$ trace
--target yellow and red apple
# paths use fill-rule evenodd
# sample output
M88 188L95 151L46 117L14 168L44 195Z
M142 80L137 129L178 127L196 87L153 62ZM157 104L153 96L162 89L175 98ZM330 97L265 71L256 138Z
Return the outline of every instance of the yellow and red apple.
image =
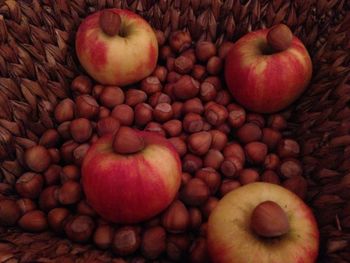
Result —
M81 64L88 74L102 84L124 86L138 81L146 77L152 73L156 66L158 57L158 45L156 36L151 26L140 16L128 10L114 8L102 10L94 13L83 20L78 29L76 36L76 53Z
M208 249L213 263L245 263L249 262L270 263L311 263L315 262L318 255L319 243L319 233L315 219L311 210L299 197L290 191L278 185L268 183L258 182L249 184L232 191L223 197L212 212L208 221Z
M135 130L127 127L121 127L116 135L108 134L98 139L91 147L88 151L84 159L82 167L82 179L83 187L88 203L94 208L97 213L105 219L117 223L137 223L148 219L156 215L165 209L174 199L179 189L181 181L181 164L180 159L175 149L165 138L155 133ZM116 152L116 147L119 147L120 153ZM122 137L121 130L125 131Z
M227 85L233 96L239 103L249 110L262 113L270 113L279 111L289 106L303 93L311 79L312 73L312 63L308 51L300 40L294 36L287 26L280 24L268 29L263 29L251 32L245 35L233 44L225 59L225 70L224 74Z

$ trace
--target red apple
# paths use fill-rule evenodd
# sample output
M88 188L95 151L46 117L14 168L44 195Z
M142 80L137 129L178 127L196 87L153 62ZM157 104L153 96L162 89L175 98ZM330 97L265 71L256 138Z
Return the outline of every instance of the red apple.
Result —
M158 45L156 36L154 31L148 23L138 15L130 11L121 9L106 9L94 13L83 20L78 29L76 37L76 50L79 61L84 68L94 79L103 84L124 86L138 81L150 75L156 67L158 55Z
M252 111L263 113L270 113L279 111L285 108L295 101L303 92L306 88L312 76L312 62L307 50L301 41L295 36L291 32L287 26L281 24L269 29L263 29L248 33L233 44L225 59L225 79L229 89L236 100L243 106Z
M311 263L315 262L318 255L319 243L319 233L315 219L311 210L299 197L290 191L280 186L269 183L257 182L244 186L232 191L224 196L219 202L210 215L208 222L208 249L213 263L244 263L248 262L271 263Z
M136 223L150 218L156 215L165 209L173 200L179 189L181 180L181 164L180 159L175 149L165 138L155 133L135 130L127 127L121 127L116 135L106 135L100 138L91 146L84 159L82 166L82 178L83 188L88 202L97 213L104 218L112 222L119 223ZM127 147L133 145L130 149L132 153L127 153ZM121 153L117 153L115 149L117 147L120 151ZM135 147L136 143L143 147Z

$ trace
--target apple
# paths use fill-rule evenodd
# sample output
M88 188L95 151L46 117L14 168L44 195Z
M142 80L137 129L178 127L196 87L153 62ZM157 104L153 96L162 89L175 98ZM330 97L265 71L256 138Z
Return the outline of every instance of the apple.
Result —
M208 248L211 259L215 263L244 263L248 262L271 263L310 263L315 262L318 254L319 244L319 233L316 221L310 208L296 195L292 192L278 185L262 182L256 182L244 186L230 192L223 197L212 212L208 220Z
M225 59L224 73L227 86L235 99L243 106L252 111L262 113L270 113L277 112L289 106L303 93L310 81L312 74L312 64L311 59L307 50L303 44L290 30L286 25L280 24L268 29L263 29L248 33L235 42L229 51Z
M153 132L139 131L130 127L121 126L114 136L112 132L101 137L91 146L83 160L82 169L82 182L87 201L100 216L109 221L116 223L137 223L149 219L164 210L174 199L179 189L181 181L181 164L179 156L175 149L167 139Z
M151 74L157 65L158 53L158 45L156 36L151 26L142 18L138 15L130 11L121 9L106 9L94 13L84 19L78 29L76 36L76 52L79 60L84 69L97 81L106 85L112 85L123 86L134 83L146 77Z

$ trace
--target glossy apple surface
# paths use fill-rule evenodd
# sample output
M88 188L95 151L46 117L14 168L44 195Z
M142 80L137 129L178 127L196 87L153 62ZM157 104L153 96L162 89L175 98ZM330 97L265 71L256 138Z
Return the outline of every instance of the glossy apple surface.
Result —
M232 191L224 196L210 215L208 222L208 248L213 263L245 263L249 262L270 263L311 263L315 262L318 254L319 242L319 233L315 219L311 210L298 196L283 187L268 183L258 182L249 184ZM284 209L289 221L290 228L288 232L282 236L274 238L264 238L257 235L250 227L251 215L255 207L259 204L268 200L277 203L280 207Z
M90 75L99 82L106 85L113 85L124 86L139 81L152 73L157 64L158 52L158 43L154 32L150 25L142 18L138 15L130 11L122 9L109 9L113 12L119 14L121 19L120 33L113 36L106 35L100 27L99 20L102 11L94 13L83 20L78 29L76 36L76 53L81 64L88 73Z
M117 154L112 147L113 139L113 135L107 135L99 139L92 145L83 161L82 170L82 179L83 187L88 203L104 218L112 222L119 223L134 223L143 221L152 217L164 210L173 200L180 186L181 178L181 164L180 159L176 151L170 143L164 138L154 133L138 131L145 141L145 148L137 153L131 154Z
M277 52L272 50L269 46L267 40L268 29L263 29L246 34L235 43L228 53L225 60L225 78L227 85L233 96L241 105L252 111L263 113L270 113L279 111L291 105L303 92L309 83L312 75L312 62L307 50L301 41L294 35L290 47L283 51Z

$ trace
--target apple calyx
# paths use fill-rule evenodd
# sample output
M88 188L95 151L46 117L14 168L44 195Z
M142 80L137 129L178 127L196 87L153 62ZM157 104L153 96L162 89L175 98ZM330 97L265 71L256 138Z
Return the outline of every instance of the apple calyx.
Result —
M104 33L111 37L116 35L119 34L121 24L121 20L120 15L112 11L107 9L108 10L102 10L100 15L99 22L100 27Z
M114 151L120 154L131 154L136 153L144 149L145 147L145 143L143 138L139 133L139 132L132 128L125 126L121 126L115 136L113 142L113 147Z
M252 213L251 218L251 228L257 235L261 237L270 238L279 237L289 232L290 227L289 222L287 215L283 209L276 202L270 201L265 201L256 206Z
M277 24L270 29L267 35L267 41L270 46L271 47L276 51L278 52L283 51L289 48L291 45L293 37L293 34L289 28L289 27L284 24Z

